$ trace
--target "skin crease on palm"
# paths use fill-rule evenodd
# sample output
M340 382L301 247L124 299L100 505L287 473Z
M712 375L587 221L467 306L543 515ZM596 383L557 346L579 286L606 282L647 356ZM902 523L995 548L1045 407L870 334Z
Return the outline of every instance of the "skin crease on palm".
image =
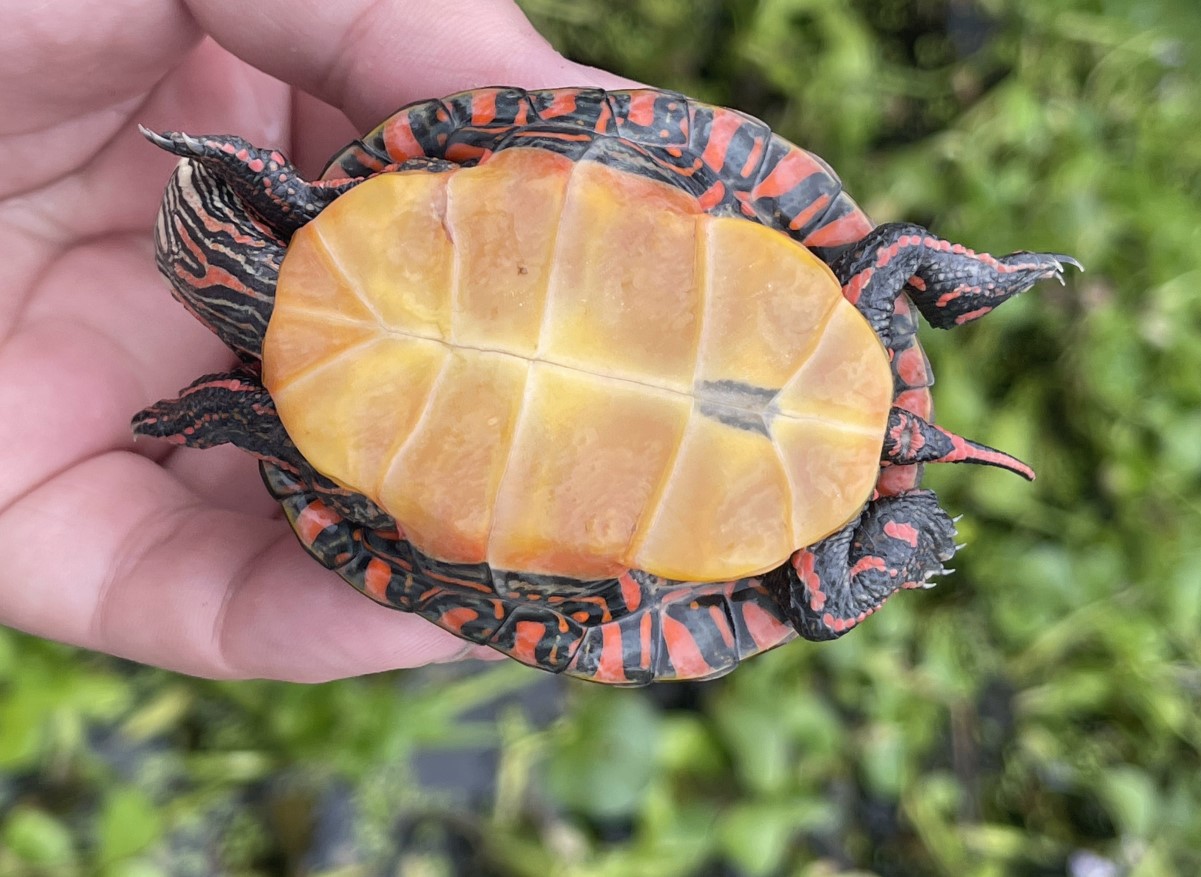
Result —
M222 0L115 0L101 5L0 2L0 254L7 278L0 290L0 606L0 622L37 635L200 676L315 681L487 654L420 619L372 604L307 557L263 488L253 459L227 447L202 452L132 439L128 420L140 407L174 393L200 374L228 368L232 354L173 300L154 267L150 228L174 160L139 137L137 123L158 130L240 134L261 145L282 147L311 176L333 151L407 102L487 85L624 87L632 83L559 57L508 0L432 3L421 0L259 0L252 4Z

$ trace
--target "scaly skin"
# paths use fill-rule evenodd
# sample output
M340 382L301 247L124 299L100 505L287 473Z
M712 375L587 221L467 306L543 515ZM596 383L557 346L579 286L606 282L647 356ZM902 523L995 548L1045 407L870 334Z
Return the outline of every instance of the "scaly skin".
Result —
M334 157L323 181L305 182L278 152L257 149L237 138L146 135L156 144L190 159L169 184L158 240L160 264L183 303L248 361L236 374L208 376L176 400L163 401L135 418L135 431L200 447L226 440L260 457L268 486L311 555L378 602L420 614L468 640L487 644L534 666L614 684L640 684L657 679L710 677L726 672L744 658L801 635L814 640L832 639L850 630L899 589L926 586L955 552L953 523L930 491L917 489L923 462L967 462L997 465L1031 478L1030 468L1002 453L956 436L930 423L929 366L915 338L910 300L933 325L949 328L977 318L1045 277L1061 277L1067 256L1020 253L998 259L943 241L917 226L894 224L873 229L822 160L773 136L758 120L665 92L609 92L579 89L527 93L516 89L485 89L409 106ZM856 519L769 574L739 581L702 584L664 581L633 570L611 581L587 582L439 563L415 550L398 527L368 500L339 489L312 471L285 436L258 378L257 363L282 249L291 233L340 193L372 174L421 167L437 173L515 146L551 149L579 160L595 160L681 186L713 212L733 212L788 232L827 260L843 285L844 295L864 313L892 356L896 393L884 443L878 492ZM245 270L226 260L213 284L205 271L180 271L192 252L236 253L245 252ZM173 206L185 202L210 222L199 224Z

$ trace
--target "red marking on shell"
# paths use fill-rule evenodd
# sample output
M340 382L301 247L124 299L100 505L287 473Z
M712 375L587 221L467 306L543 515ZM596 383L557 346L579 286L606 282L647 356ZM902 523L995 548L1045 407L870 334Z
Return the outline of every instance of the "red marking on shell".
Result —
M306 546L311 546L323 531L341 522L342 517L326 506L319 500L313 500L300 511L296 518L294 530Z
M461 588L466 588L486 594L491 594L495 592L490 587L480 582L474 582L469 580L456 578L438 573L428 569L425 574L430 579Z
M733 649L735 645L734 633L730 626L728 617L718 606L712 605L709 608L709 614L714 625L718 631L727 647Z
M746 178L756 171L762 158L765 145L765 138L760 137L755 139L751 149L748 151L747 158L739 172L740 177Z
M412 130L410 120L407 114L401 113L386 122L382 134L383 142L388 155L394 162L402 162L407 159L424 155L424 151Z
M898 522L890 521L885 523L883 530L886 535L904 542L914 548L918 547L919 534L916 528L909 524Z
M740 606L744 624L758 650L762 651L773 647L795 636L795 630L752 601L744 601ZM762 599L771 599L765 593Z
M610 105L607 100L602 105L593 130L598 133L602 133L608 130L610 122L614 119Z
M656 121L656 107L655 92L637 91L631 93L627 111L626 118L632 124L648 128Z
M879 496L894 496L917 487L920 480L920 467L915 465L890 465L882 468L880 477L877 482L876 489Z
M802 181L815 174L825 174L824 170L812 156L800 149L795 149L786 154L772 169L770 173L752 190L752 197L756 199L763 198L777 198L798 186Z
M601 645L594 677L597 681L620 684L628 681L625 669L624 660L625 656L620 628L615 624L601 626Z
M577 108L576 96L578 91L574 89L562 89L554 92L550 104L542 108L540 114L543 119L549 119L572 114L576 112Z
M915 275L908 279L909 284L915 289L919 291L925 291L927 288L926 282L920 277Z
M816 198L804 209L799 212L788 222L788 228L794 231L798 231L805 226L817 215L826 209L830 201L829 196L822 194Z
M914 346L899 352L894 359L894 370L907 387L923 387L929 385L929 376L925 356L920 348Z
M260 173L264 170L265 164L262 159L256 158L247 162L248 169L255 173Z
M650 668L653 652L652 636L654 631L652 613L644 612L639 621L639 649L638 664L641 669L645 670Z
M492 154L491 150L477 145L464 143L454 143L446 151L445 156L448 160L458 163L463 163L471 161L482 162Z
M898 394L894 399L894 406L907 410L928 421L931 420L933 408L932 399L927 387L923 386Z
M495 121L497 113L496 92L491 90L482 89L473 93L471 100L471 124L478 126L485 126Z
M707 675L712 671L712 666L705 658L703 652L699 647L688 626L665 614L661 617L661 635L672 664L679 677L699 677Z
M453 632L457 634L468 624L476 620L480 617L477 611L469 607L460 606L446 610L439 618L439 623L446 627Z
M715 108L709 130L708 140L701 156L702 161L711 168L720 169L724 167L732 139L742 127L745 121L743 117L731 111Z
M566 142L580 142L582 143L594 141L595 137L593 133L573 133L561 131L557 131L552 134L544 131L524 131L518 130L513 132L510 136L514 139L533 138L542 138L553 137L554 139Z
M860 240L872 230L872 224L862 212L854 211L846 214L816 230L804 239L803 243L807 246L814 247L832 247L845 245Z
M725 191L725 186L720 180L715 182L698 199L701 208L706 211L710 211L722 202Z
M382 560L378 558L373 558L367 563L364 573L364 592L374 599L380 602L387 602L386 590L391 578L391 571L388 565Z
M538 660L536 652L538 644L542 641L545 631L544 625L536 621L520 620L515 623L513 645L510 654L515 658L523 663L533 666L538 666Z
M641 604L643 595L643 589L633 578L627 570L618 577L618 581L622 597L626 607L630 612L636 611Z

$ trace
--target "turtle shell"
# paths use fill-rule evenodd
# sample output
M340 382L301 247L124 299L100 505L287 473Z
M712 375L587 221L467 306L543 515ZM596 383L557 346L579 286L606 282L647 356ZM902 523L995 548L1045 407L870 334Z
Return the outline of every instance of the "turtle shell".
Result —
M792 552L830 534L859 512L875 486L893 386L889 356L823 261L779 229L706 210L701 199L679 186L602 161L579 161L535 145L504 149L477 166L383 173L351 189L293 236L284 260L263 351L263 378L285 427L306 459L337 483L378 503L418 551L439 561L587 580L618 576L631 568L666 579L707 582L737 579L780 567Z

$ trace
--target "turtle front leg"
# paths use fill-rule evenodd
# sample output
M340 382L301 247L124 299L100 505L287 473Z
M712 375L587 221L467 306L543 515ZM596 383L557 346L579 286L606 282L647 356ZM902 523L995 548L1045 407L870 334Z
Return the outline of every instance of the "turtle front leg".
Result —
M252 211L276 236L286 240L297 229L314 217L338 196L354 186L361 179L342 179L330 181L307 182L279 150L257 147L240 137L232 135L212 135L194 136L181 132L156 133L141 126L140 131L154 145L204 167L245 207Z
M949 328L978 319L1008 299L1029 289L1040 280L1053 277L1061 282L1065 265L1081 267L1074 258L1062 254L1019 252L1001 257L979 254L961 245L950 243L913 224L893 223L879 226L830 265L843 285L844 295L861 310L889 347L888 328L898 294L904 289L932 327Z
M948 572L943 566L956 553L954 522L940 506L932 491L914 490L893 496L881 497L868 503L860 517L833 535L808 548L795 552L784 568L785 575L768 577L766 583L792 624L804 638L814 641L832 640L843 635L876 610L897 590L928 587L932 577Z
M327 180L307 181L279 150L257 147L236 135L214 135L192 136L182 132L156 133L141 126L140 131L150 142L169 152L203 165L218 179L277 236L285 239L327 207L336 198L367 178L350 177ZM415 170L444 171L458 166L449 161L433 158L418 158L383 167L380 172Z

